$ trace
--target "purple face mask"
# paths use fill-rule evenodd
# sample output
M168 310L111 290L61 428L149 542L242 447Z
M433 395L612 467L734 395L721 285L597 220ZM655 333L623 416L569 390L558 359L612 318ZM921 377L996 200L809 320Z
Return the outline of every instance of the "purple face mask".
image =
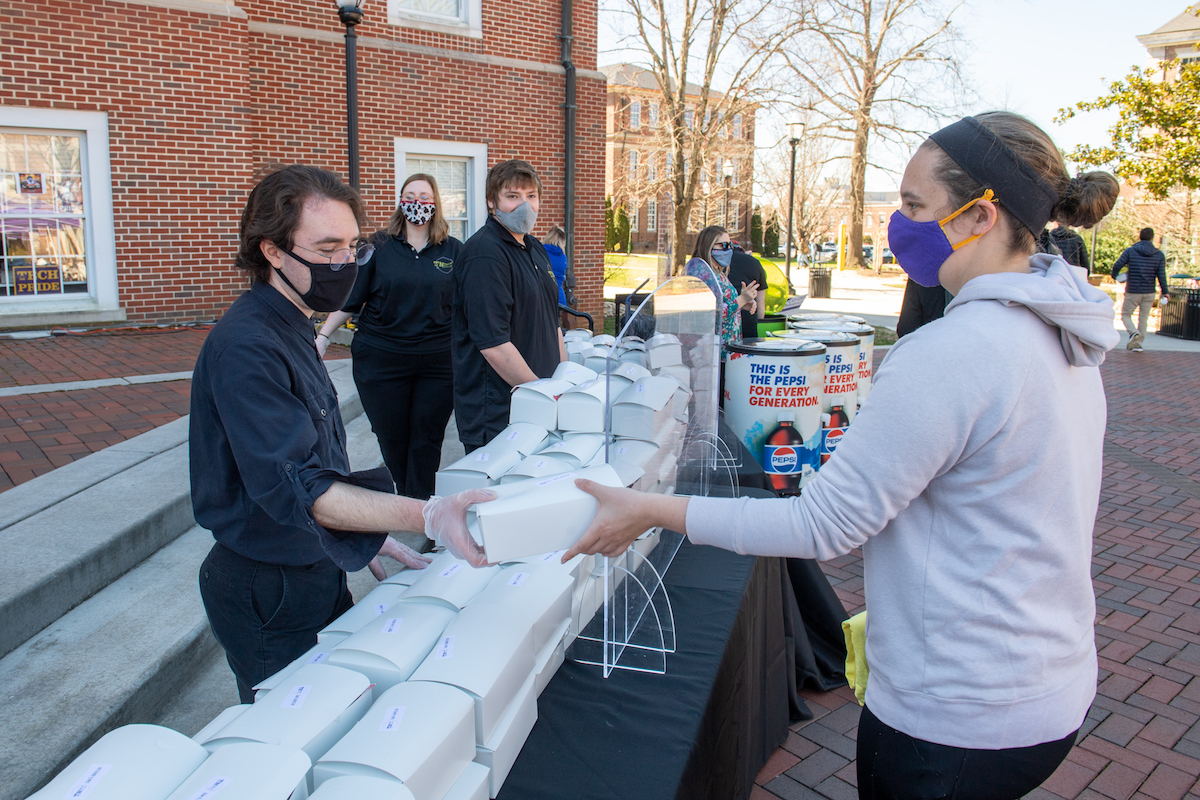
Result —
M943 230L945 225L981 200L995 201L993 192L989 189L981 197L969 202L944 219L918 222L912 220L899 211L894 212L890 220L888 230L888 243L897 261L911 279L922 286L930 287L938 286L940 268L954 251L979 238L980 233L952 246Z

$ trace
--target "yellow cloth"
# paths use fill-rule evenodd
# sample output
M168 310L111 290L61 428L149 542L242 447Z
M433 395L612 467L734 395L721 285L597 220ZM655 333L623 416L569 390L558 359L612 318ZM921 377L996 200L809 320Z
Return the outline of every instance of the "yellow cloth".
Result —
M863 611L842 623L847 653L845 672L848 685L853 689L859 705L865 705L865 695L869 672L865 649L867 612Z

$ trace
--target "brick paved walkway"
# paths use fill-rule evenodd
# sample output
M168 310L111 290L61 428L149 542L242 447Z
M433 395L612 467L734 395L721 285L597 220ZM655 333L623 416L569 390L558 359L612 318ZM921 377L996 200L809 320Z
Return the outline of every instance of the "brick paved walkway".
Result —
M1109 408L1102 490L1094 533L1093 574L1097 603L1096 637L1100 656L1100 686L1076 746L1060 769L1039 789L1027 796L1038 799L1200 800L1200 555L1200 354L1160 352L1135 354L1119 349L1102 366ZM854 757L859 708L848 688L826 693L804 693L816 719L794 725L788 739L760 773L751 800L850 799L857 797ZM855 553L822 565L850 614L863 607L861 554Z
M0 492L60 466L188 414L190 380L168 382L88 388L67 391L0 397ZM20 340L0 340L0 387L36 385L191 371L208 330L184 330L170 333L69 336ZM335 345L330 347L326 359L349 357L349 348Z

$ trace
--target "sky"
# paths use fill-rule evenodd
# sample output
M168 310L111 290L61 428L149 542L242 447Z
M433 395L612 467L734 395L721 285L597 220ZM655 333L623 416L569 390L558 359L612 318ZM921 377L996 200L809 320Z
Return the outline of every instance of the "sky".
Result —
M1103 145L1109 140L1105 130L1116 118L1115 112L1089 112L1061 126L1053 121L1059 110L1080 101L1096 99L1106 93L1108 83L1126 75L1132 67L1145 67L1148 55L1136 37L1153 31L1186 9L1190 0L970 0L955 13L954 22L961 36L965 75L975 98L960 111L964 114L1004 108L1025 115L1043 128L1066 153L1079 144ZM895 175L874 168L867 172L868 191L895 191L908 153L873 150L871 158L895 170ZM760 148L769 147L783 137L785 121L768 113L760 116L756 143ZM600 51L600 64L637 59L634 54L621 50Z

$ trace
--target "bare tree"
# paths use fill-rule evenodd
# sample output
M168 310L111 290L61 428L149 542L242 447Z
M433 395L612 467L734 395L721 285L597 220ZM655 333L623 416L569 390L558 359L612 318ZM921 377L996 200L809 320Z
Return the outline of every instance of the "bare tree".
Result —
M794 195L793 226L794 239L800 252L805 252L811 243L831 233L830 226L830 213L845 194L844 177L831 166L842 159L835 153L835 142L820 136L801 136L797 146ZM764 207L774 207L784 222L782 237L786 241L786 225L791 167L791 148L786 140L762 154L756 174L756 182L760 189Z
M801 33L790 38L783 53L793 83L793 103L824 119L818 125L829 136L850 143L851 226L848 246L852 265L862 266L863 212L868 151L872 136L897 143L925 136L916 126L943 117L943 99L964 86L953 47L956 40L950 21L959 4L948 7L933 0L802 0Z
M764 97L767 70L778 66L774 60L789 30L786 18L792 13L783 5L764 0L613 0L625 14L632 30L622 43L645 54L656 83L661 105L659 133L670 156L661 179L642 187L643 191L662 188L670 191L672 207L672 273L680 273L686 261L685 245L690 217L704 171L720 145L718 138L740 114L748 115ZM719 80L722 90L713 89Z

